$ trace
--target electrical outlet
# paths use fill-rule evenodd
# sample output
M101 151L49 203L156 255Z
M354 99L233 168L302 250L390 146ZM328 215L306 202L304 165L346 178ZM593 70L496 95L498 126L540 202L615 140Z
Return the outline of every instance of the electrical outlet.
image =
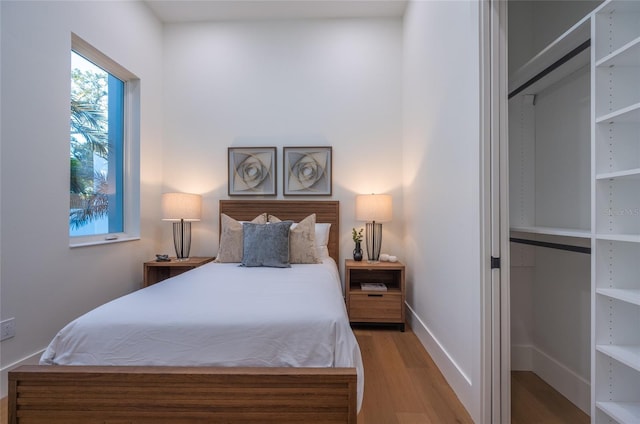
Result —
M2 341L11 338L15 336L15 318L10 318L6 320L1 322L0 323L0 341Z

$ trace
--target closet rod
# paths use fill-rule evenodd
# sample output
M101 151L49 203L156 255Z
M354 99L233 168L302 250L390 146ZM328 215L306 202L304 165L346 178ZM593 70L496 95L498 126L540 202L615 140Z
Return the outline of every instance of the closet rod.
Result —
M591 248L564 244L547 242L534 240L524 239L511 237L510 240L511 242L549 248L574 252L590 254L591 252Z
M583 51L590 47L592 41L589 39L578 46L569 52L561 58L547 67L530 79L514 90L508 95L508 99L510 99L521 92L553 71Z

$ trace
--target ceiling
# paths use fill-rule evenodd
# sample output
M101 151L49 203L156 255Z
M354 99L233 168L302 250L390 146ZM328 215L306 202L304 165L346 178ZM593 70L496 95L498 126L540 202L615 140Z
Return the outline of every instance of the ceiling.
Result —
M305 19L324 18L347 18L362 17L366 18L385 17L402 17L408 0L145 0L145 2L161 21L168 23L216 21L245 20Z

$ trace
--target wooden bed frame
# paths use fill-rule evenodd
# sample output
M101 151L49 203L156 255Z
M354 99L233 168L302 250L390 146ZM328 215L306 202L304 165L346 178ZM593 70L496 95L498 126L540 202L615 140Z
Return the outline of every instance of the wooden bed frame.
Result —
M355 368L261 368L108 366L23 366L9 372L9 423L85 424L90 423L289 423L356 423L357 411L357 378ZM339 263L339 201L221 200L219 211L239 220L250 220L261 213L265 212L283 219L299 221L311 213L317 213L317 223L331 223L329 250L331 256Z

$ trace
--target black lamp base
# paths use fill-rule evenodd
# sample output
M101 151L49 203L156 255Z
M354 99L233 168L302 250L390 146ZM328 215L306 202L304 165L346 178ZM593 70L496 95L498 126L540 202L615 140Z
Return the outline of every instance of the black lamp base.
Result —
M368 260L369 263L374 263L379 262L379 258L381 249L382 233L382 224L374 222L365 224L366 230L366 244Z
M179 222L173 222L173 233L174 245L176 253L176 257L178 261L184 261L189 259L190 248L191 242L191 222L182 220Z

